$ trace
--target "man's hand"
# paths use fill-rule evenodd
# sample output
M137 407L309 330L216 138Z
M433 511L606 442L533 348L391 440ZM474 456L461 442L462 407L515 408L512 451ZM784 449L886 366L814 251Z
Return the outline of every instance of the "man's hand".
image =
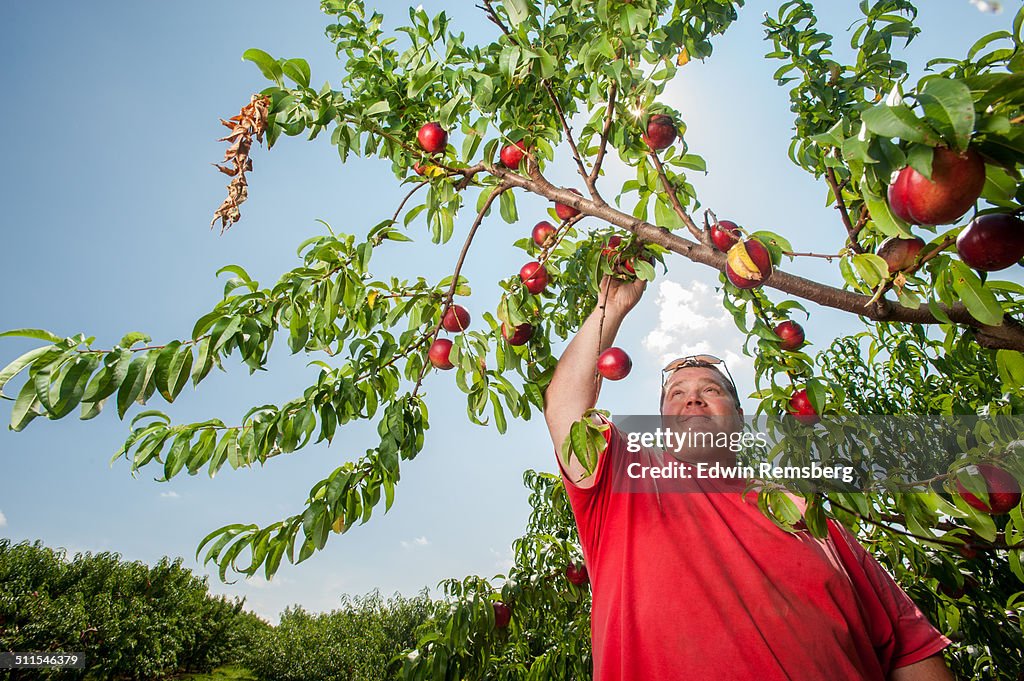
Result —
M625 281L606 275L600 284L596 314L604 310L606 315L614 315L620 320L638 304L644 292L647 282L638 278L631 281Z
M642 280L624 281L607 276L601 282L597 305L585 321L561 357L545 396L545 416L558 457L573 424L581 419L584 413L596 405L600 383L595 372L598 354L612 345L623 319L637 304L645 291L646 282ZM569 461L560 461L571 482L583 487L591 486L594 482L583 465L574 457Z

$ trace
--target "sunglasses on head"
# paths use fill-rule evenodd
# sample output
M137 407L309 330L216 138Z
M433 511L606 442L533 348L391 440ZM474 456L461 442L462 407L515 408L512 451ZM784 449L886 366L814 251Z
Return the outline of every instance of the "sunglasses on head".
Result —
M729 380L729 387L735 392L736 382L732 380L732 376L729 372L729 368L725 366L725 360L712 354L691 354L691 355L672 360L662 371L662 387L664 388L673 374L682 369L690 369L694 367L714 369L724 374Z

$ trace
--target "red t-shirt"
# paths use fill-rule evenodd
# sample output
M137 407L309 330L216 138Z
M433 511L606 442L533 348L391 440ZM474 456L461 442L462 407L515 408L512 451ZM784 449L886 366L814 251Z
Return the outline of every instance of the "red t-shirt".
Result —
M592 632L595 681L727 678L734 681L810 680L885 680L893 669L917 662L942 650L951 642L939 633L871 555L840 524L830 523L829 537L820 541L807 532L788 533L777 528L757 507L755 494L742 499L742 486L698 483L703 491L684 493L679 486L662 485L659 494L625 490L621 483L628 464L650 454L629 454L619 431L613 426L606 435L611 443L600 459L593 488L580 488L566 481L592 586Z

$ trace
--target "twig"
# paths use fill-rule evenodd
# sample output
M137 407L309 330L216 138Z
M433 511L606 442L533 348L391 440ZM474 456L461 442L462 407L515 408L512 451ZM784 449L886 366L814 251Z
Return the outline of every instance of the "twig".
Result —
M507 37L512 38L511 34L500 19L491 5L491 0L483 0L484 5L477 5L478 9L482 9L488 13L488 18L492 23L496 24Z
M836 200L836 207L840 212L844 224L848 233L848 244L852 250L857 253L863 253L864 251L857 240L857 236L859 232L859 227L855 227L852 222L844 199L842 195L842 188L838 182L833 168L827 167L825 173L826 179L831 189Z
M565 220L556 230L557 238L554 244L550 248L546 249L544 254L538 260L543 264L566 236L570 227L578 222L582 219L583 215L582 213Z
M397 222L398 218L407 202L412 196L414 194L424 186L428 185L430 181L425 181L421 182L418 182L414 188L410 191L407 194L400 203L391 220L392 223Z
M600 373L597 368L599 364L598 360L602 352L603 338L603 327L606 315L606 308L608 301L608 295L611 281L610 277L605 277L604 284L605 291L604 294L604 303L600 306L601 314L599 322L598 343L597 351L595 359L594 382L597 383L600 381Z
M910 268L905 271L905 274L912 274L918 270L928 261L938 255L956 242L957 236L951 236L942 241L935 249L931 250L925 255L921 257L916 266Z
M443 305L440 319L429 336L430 340L434 338L440 329L445 314L451 306L455 291L458 285L460 272L476 233L494 200L510 187L504 184L499 184L491 192L477 216L467 235L457 261L452 277L452 281L448 291L442 300ZM425 362L421 368L417 381L411 394L412 397L416 397L426 373L429 362Z
M821 254L810 252L800 252L782 251L783 256L784 255L795 257L816 257L825 259L830 262L834 259L841 258L842 254Z
M848 508L828 497L828 501L831 506L839 509L851 515L876 526L885 531L921 541L936 544L953 548L958 548L964 545L962 540L949 540L933 537L918 535L889 525L884 522L865 516L854 510Z
M617 95L617 82L613 81L609 89L608 103L604 123L600 137L600 142L598 151L593 168L590 174L590 180L595 182L600 172L606 152L610 130L613 119L615 103Z
M592 196L598 201L604 203L596 190L594 178L587 172L564 112L560 103L548 79L542 79L542 84L554 105L567 140L569 144L580 175L585 182ZM509 39L515 41L514 37L503 23L491 4L491 0L483 0L484 5L479 7L487 12L489 20L498 26Z
M580 175L586 183L592 195L596 195L596 190L594 186L594 181L589 173L586 171L585 166L560 103L553 89L548 81L545 78L542 83L554 105L567 140L569 144Z
M669 197L674 210L681 219L693 237L705 245L709 239L709 235L699 229L692 219L682 206L666 175L663 164L655 151L651 150L650 155L653 160L665 191Z

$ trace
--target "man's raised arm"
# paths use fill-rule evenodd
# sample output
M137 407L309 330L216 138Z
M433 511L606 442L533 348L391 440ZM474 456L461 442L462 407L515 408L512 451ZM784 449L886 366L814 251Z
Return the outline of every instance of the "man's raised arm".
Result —
M596 405L601 382L596 372L596 360L599 354L612 345L624 318L640 300L646 283L638 279L627 283L606 276L601 285L597 305L585 321L560 358L545 397L545 417L556 451L556 456L561 456L562 447L573 423L580 420L585 412ZM562 465L570 480L583 487L592 485L584 466L573 456L569 461L562 460Z

